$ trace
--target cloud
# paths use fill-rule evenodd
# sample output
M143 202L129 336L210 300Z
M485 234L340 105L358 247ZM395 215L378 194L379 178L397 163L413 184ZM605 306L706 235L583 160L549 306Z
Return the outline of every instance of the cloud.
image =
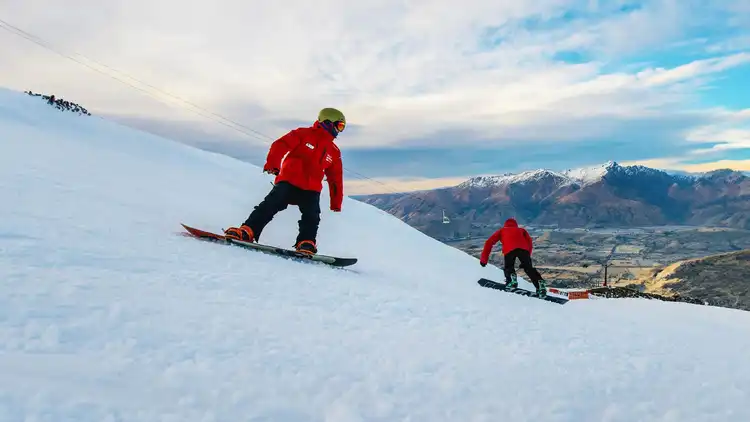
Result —
M750 108L734 111L716 110L706 116L709 124L698 124L689 130L685 137L686 143L680 144L680 151L671 151L660 158L634 160L633 163L650 166L657 168L678 170L692 172L702 172L726 168L744 171L750 170L749 165L750 161L742 156L750 156Z
M354 196L359 195L387 193L395 193L434 189L453 186L457 185L466 180L471 176L467 176L463 177L441 178L379 178L371 180L352 180L347 182L345 186L346 194Z
M722 169L731 169L741 171L750 171L750 160L719 160L713 162L694 164L678 165L678 169L694 173L699 173Z
M118 123L163 137L179 139L182 143L204 150L230 156L262 167L272 139L266 139L261 135L249 132L249 136L253 136L251 143L244 134L220 125L211 125L204 122L158 119L145 117L114 115L106 115L105 117Z
M749 65L750 46L747 42L750 14L746 2L581 0L478 0L459 5L447 0L404 2L400 0L248 2L231 0L185 2L133 0L126 6L90 0L52 1L6 0L0 4L0 18L43 39L85 66L62 57L0 29L0 71L7 86L61 94L91 109L204 148L246 158L257 157L270 141L295 126L309 124L322 106L337 106L346 112L350 126L339 140L356 171L373 176L402 177L455 177L475 171L502 171L552 160L559 166L605 159L648 159L674 155L686 148L719 150L744 144L744 125L724 119L721 110L707 109L703 102L724 72ZM488 156L506 158L488 164Z
M664 159L646 160L640 160L629 162L623 162L622 165L641 165L661 169L666 171L675 170L690 173L703 173L718 170L729 169L746 172L750 171L750 159L734 160L726 159L701 163L689 164L684 163L678 158L662 158Z
M715 145L707 149L695 148L688 153L694 155L720 154L732 150L750 148L750 108L731 112L722 111L716 113L710 124L696 127L687 134L686 140L695 143L711 143Z

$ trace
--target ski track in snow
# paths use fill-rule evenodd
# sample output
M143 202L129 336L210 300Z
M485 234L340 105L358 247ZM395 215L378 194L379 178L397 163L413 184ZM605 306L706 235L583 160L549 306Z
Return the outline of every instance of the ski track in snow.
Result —
M478 287L477 278L503 279L498 268L480 268L476 259L425 236L382 211L347 198L341 214L329 213L327 191L323 192L320 253L358 256L361 262L345 271L179 237L180 222L214 231L242 221L271 186L258 167L188 147L96 118L63 113L27 95L0 90L0 199L0 407L0 421L319 421L323 422L418 421L750 421L750 365L750 312L643 300L574 301L563 306ZM299 211L290 207L269 225L261 241L289 247L294 238Z

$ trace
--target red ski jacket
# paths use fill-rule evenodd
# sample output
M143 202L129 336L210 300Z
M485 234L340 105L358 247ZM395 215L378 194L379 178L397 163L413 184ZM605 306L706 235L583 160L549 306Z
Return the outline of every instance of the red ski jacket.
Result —
M498 241L502 243L502 253L504 255L515 249L521 248L527 250L531 254L533 250L533 243L530 235L524 228L520 228L515 219L510 218L505 221L504 226L491 235L485 243L480 259L480 263L485 264L488 262L491 251L493 247Z
M343 169L340 150L334 143L334 137L316 121L312 126L295 129L273 142L270 148L263 171L279 172L274 182L285 181L301 189L321 192L323 177L327 178L330 194L330 209L334 211L340 211L343 200Z

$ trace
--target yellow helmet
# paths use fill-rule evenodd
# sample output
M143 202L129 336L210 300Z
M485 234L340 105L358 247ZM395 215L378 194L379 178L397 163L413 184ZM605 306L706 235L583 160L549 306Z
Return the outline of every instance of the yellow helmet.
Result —
M333 108L324 108L319 111L318 117L318 121L321 122L328 120L334 122L340 121L346 123L345 117L343 113L337 109Z

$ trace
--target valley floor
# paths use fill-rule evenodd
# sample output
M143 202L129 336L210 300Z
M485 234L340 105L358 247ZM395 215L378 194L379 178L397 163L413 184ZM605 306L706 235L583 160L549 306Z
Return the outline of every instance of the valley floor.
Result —
M681 226L665 226L661 227L638 227L623 229L584 230L548 229L529 228L535 243L534 261L552 284L561 287L593 287L602 285L604 281L604 263L607 263L607 284L620 285L641 284L661 269L682 260L741 250L750 248L750 231L724 228ZM487 237L477 237L472 239L445 243L478 257ZM745 283L743 279L725 279L727 286ZM500 265L500 256L495 254L496 262Z

